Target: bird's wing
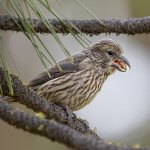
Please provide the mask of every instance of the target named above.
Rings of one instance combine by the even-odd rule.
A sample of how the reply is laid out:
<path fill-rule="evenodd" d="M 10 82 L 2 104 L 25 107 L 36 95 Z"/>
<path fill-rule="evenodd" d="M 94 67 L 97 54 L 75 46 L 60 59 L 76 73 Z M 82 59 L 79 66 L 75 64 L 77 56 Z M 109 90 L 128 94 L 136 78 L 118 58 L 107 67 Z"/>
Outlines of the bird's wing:
<path fill-rule="evenodd" d="M 66 74 L 80 71 L 80 67 L 79 66 L 80 62 L 84 60 L 85 58 L 85 56 L 83 55 L 76 55 L 72 58 L 74 59 L 74 64 L 71 64 L 68 59 L 62 60 L 64 61 L 59 62 L 59 64 L 62 69 L 62 71 L 59 71 L 58 68 L 54 67 L 49 68 L 48 70 L 51 76 L 52 77 L 49 77 L 46 71 L 44 71 L 40 73 L 36 76 L 29 82 L 28 86 L 34 89 L 35 90 L 41 85 L 47 82 L 48 81 L 55 79 Z"/>

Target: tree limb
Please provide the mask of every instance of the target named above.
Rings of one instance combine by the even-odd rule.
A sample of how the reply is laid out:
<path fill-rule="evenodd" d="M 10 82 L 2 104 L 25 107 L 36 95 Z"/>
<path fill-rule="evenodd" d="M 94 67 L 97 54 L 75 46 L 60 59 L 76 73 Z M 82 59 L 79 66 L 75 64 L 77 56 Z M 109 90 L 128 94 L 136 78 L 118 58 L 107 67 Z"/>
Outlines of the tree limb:
<path fill-rule="evenodd" d="M 90 35 L 97 35 L 102 33 L 106 33 L 111 34 L 109 33 L 124 34 L 132 35 L 146 33 L 146 34 L 150 33 L 150 16 L 146 16 L 148 17 L 139 18 L 121 19 L 102 19 L 99 21 L 94 19 L 92 20 L 78 20 L 72 19 L 74 20 L 62 20 L 74 30 L 75 34 L 78 34 L 79 32 L 78 33 L 71 24 L 72 22 L 82 33 Z M 1 15 L 0 18 L 0 29 L 3 30 L 8 31 L 6 30 L 17 31 L 21 31 L 20 29 L 12 19 L 11 17 Z M 55 19 L 49 19 L 49 24 L 50 22 L 53 26 L 56 32 L 59 33 L 68 34 L 69 32 L 68 30 L 59 20 Z M 40 20 L 36 19 L 28 20 L 31 24 L 32 23 L 33 26 L 35 31 L 41 33 L 49 33 L 48 29 L 44 25 Z M 13 17 L 18 24 L 22 27 L 22 25 L 20 21 L 17 17 Z"/>
<path fill-rule="evenodd" d="M 52 120 L 43 119 L 41 118 L 19 110 L 7 103 L 8 102 L 3 99 L 0 99 L 0 118 L 7 122 L 8 123 L 18 128 L 20 128 L 31 133 L 37 134 L 38 135 L 43 136 L 54 141 L 57 141 L 64 144 L 69 147 L 73 148 L 77 150 L 136 150 L 138 149 L 128 146 L 118 146 L 101 141 L 99 141 L 95 138 L 93 136 L 85 135 L 82 134 L 69 127 L 60 124 Z M 140 150 L 149 150 L 146 148 L 141 148 L 137 148 Z"/>

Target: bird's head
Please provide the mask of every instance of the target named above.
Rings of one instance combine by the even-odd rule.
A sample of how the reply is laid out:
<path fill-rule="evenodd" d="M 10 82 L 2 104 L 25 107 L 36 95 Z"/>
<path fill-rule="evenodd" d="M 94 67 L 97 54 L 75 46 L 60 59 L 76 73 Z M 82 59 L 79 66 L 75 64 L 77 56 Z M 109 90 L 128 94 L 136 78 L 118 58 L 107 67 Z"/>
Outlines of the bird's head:
<path fill-rule="evenodd" d="M 116 69 L 122 72 L 126 72 L 129 67 L 130 69 L 130 65 L 129 62 L 123 55 L 123 51 L 121 47 L 111 39 L 104 39 L 100 41 L 90 46 L 89 46 L 88 50 L 90 51 L 90 56 L 92 60 L 92 61 L 96 67 L 101 67 L 105 69 L 105 68 L 109 70 L 111 72 L 115 71 Z"/>

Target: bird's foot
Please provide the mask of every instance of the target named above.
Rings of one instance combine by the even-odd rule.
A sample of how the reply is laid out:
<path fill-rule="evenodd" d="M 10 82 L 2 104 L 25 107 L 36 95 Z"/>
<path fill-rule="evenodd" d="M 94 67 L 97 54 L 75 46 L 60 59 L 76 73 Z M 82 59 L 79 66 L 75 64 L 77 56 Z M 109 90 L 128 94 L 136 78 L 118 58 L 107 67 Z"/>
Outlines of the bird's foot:
<path fill-rule="evenodd" d="M 89 128 L 89 122 L 86 120 L 84 120 L 79 118 L 77 118 L 81 120 L 80 121 L 84 124 L 85 128 Z"/>
<path fill-rule="evenodd" d="M 66 105 L 61 103 L 55 103 L 56 105 L 60 105 L 59 106 L 64 108 L 67 114 L 68 118 L 68 122 L 71 123 L 73 122 L 73 118 L 77 116 L 76 115 L 72 113 L 71 109 Z"/>

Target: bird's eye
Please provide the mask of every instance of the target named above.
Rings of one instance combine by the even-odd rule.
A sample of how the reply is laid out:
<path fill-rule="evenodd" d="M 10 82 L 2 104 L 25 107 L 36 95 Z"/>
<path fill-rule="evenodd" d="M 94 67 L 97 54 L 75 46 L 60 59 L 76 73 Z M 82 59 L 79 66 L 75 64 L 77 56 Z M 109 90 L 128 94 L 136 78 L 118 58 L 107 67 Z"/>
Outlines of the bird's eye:
<path fill-rule="evenodd" d="M 111 55 L 115 54 L 111 51 L 108 51 L 109 56 L 110 55 Z"/>

